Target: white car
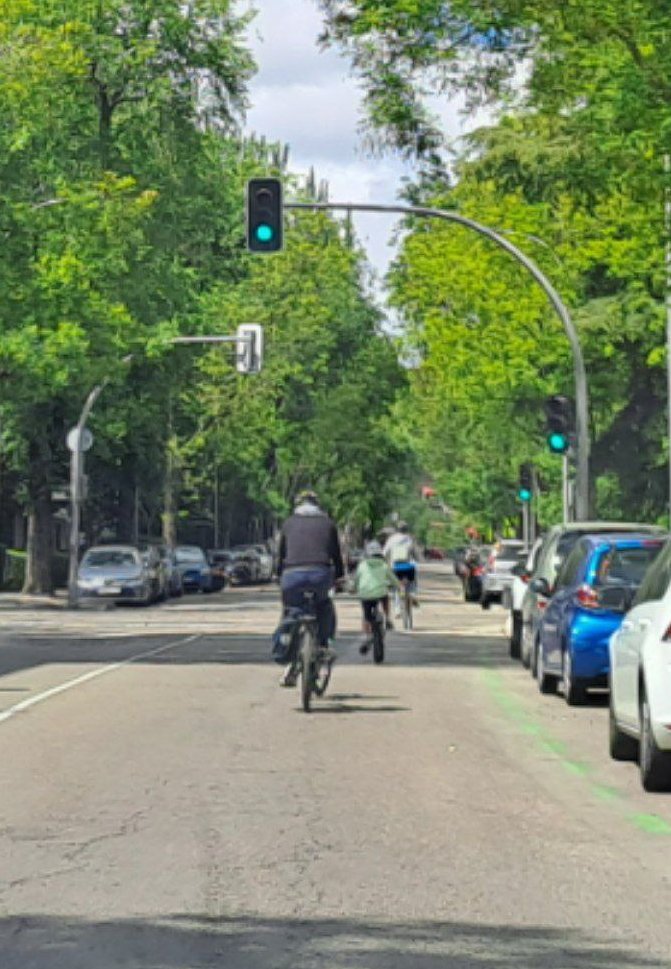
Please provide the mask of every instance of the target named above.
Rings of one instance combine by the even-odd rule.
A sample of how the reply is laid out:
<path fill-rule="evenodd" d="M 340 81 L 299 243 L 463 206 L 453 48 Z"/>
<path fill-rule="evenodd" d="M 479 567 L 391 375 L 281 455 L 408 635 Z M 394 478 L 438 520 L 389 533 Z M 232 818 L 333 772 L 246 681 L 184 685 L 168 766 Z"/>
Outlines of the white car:
<path fill-rule="evenodd" d="M 488 609 L 492 602 L 502 602 L 513 581 L 512 569 L 517 563 L 519 554 L 524 548 L 523 542 L 516 539 L 504 539 L 495 543 L 487 560 L 484 573 L 482 577 L 482 585 L 480 601 L 483 609 Z"/>
<path fill-rule="evenodd" d="M 610 640 L 610 753 L 615 760 L 634 760 L 638 758 L 643 786 L 648 791 L 671 790 L 671 542 L 668 542 L 650 567 L 621 626 Z M 624 611 L 628 604 L 624 595 L 620 606 Z"/>
<path fill-rule="evenodd" d="M 523 622 L 522 605 L 530 578 L 534 571 L 539 551 L 542 545 L 543 539 L 539 537 L 528 552 L 520 552 L 519 561 L 512 569 L 513 580 L 508 590 L 504 593 L 503 604 L 510 612 L 510 628 L 509 653 L 512 659 L 520 659 Z"/>

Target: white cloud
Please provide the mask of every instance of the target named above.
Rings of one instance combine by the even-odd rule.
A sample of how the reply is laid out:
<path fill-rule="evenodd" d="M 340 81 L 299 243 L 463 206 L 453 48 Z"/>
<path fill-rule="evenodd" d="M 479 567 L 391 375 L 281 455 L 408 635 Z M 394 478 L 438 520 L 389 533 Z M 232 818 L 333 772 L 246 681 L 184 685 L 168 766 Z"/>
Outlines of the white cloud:
<path fill-rule="evenodd" d="M 363 152 L 359 126 L 362 115 L 362 93 L 345 60 L 332 50 L 321 51 L 317 40 L 323 23 L 315 0 L 250 0 L 258 12 L 250 30 L 250 45 L 258 65 L 258 73 L 251 86 L 251 106 L 247 121 L 247 130 L 290 145 L 291 170 L 305 173 L 313 166 L 318 179 L 329 181 L 331 199 L 335 201 L 395 202 L 403 175 L 412 173 L 409 166 L 394 158 L 368 158 Z M 376 271 L 383 275 L 394 252 L 389 242 L 397 216 L 359 215 L 355 219 L 358 234 Z M 438 113 L 449 139 L 454 142 L 465 130 L 461 101 L 434 98 L 429 106 Z M 466 127 L 474 126 L 472 118 Z"/>

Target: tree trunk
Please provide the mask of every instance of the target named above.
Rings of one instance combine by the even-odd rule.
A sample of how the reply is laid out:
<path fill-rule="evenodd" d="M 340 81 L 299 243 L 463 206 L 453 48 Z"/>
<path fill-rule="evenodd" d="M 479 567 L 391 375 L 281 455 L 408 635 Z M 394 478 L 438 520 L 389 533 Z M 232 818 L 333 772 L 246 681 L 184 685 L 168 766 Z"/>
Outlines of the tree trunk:
<path fill-rule="evenodd" d="M 26 566 L 23 590 L 24 594 L 53 594 L 52 563 L 52 553 L 53 549 L 52 534 L 53 523 L 50 490 L 45 485 L 33 499 L 29 508 Z"/>
<path fill-rule="evenodd" d="M 170 547 L 174 547 L 177 542 L 177 482 L 175 452 L 175 442 L 171 436 L 168 442 L 166 454 L 165 482 L 164 491 L 164 506 L 162 520 L 163 541 Z"/>

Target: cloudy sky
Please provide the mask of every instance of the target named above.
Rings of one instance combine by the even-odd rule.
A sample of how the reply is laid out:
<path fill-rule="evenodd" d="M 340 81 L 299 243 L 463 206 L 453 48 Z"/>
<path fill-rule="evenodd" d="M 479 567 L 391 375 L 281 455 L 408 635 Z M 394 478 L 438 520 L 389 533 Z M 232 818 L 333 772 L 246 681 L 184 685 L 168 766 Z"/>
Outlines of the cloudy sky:
<path fill-rule="evenodd" d="M 252 5 L 258 12 L 250 31 L 250 45 L 258 65 L 258 73 L 251 87 L 252 107 L 248 116 L 248 130 L 290 144 L 292 170 L 306 173 L 313 165 L 318 179 L 328 179 L 331 201 L 395 202 L 403 174 L 411 171 L 394 157 L 370 158 L 364 154 L 359 128 L 361 113 L 361 93 L 346 61 L 332 51 L 321 51 L 316 42 L 322 24 L 315 0 L 253 0 Z M 370 260 L 379 272 L 383 273 L 393 252 L 388 243 L 394 222 L 393 217 L 362 215 L 357 217 L 358 232 L 368 251 Z M 447 132 L 454 141 L 467 127 L 456 103 L 439 103 L 437 107 Z"/>

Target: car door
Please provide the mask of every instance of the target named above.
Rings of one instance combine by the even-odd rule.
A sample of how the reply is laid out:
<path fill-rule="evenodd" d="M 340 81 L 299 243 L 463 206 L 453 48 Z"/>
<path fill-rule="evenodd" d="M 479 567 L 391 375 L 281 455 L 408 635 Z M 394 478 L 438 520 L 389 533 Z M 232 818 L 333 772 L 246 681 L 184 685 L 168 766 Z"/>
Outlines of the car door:
<path fill-rule="evenodd" d="M 544 654 L 546 669 L 561 672 L 563 663 L 562 654 L 562 644 L 565 630 L 573 604 L 575 590 L 585 570 L 585 565 L 590 552 L 587 543 L 583 540 L 577 544 L 560 569 L 552 596 L 546 608 L 541 627 L 541 641 Z"/>
<path fill-rule="evenodd" d="M 649 630 L 659 611 L 659 603 L 665 594 L 671 580 L 671 543 L 667 545 L 648 571 L 634 600 L 633 607 L 625 617 L 617 633 L 613 638 L 611 653 L 613 664 L 611 672 L 611 684 L 614 691 L 613 702 L 618 720 L 632 727 L 637 727 L 639 717 L 638 681 L 643 643 Z"/>

